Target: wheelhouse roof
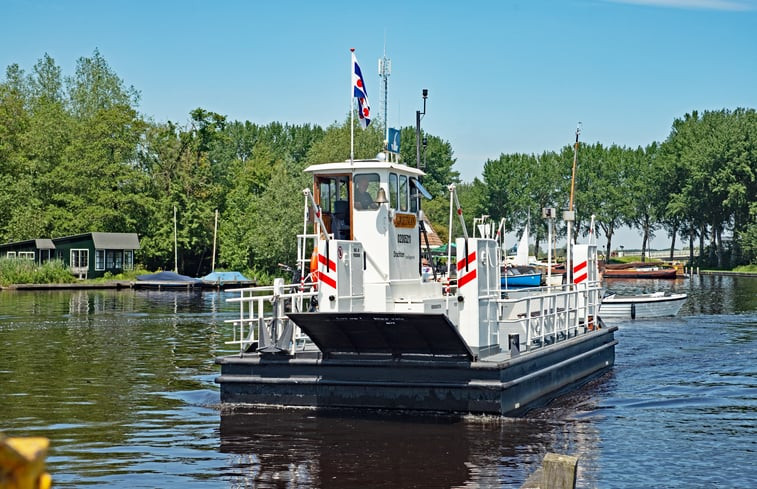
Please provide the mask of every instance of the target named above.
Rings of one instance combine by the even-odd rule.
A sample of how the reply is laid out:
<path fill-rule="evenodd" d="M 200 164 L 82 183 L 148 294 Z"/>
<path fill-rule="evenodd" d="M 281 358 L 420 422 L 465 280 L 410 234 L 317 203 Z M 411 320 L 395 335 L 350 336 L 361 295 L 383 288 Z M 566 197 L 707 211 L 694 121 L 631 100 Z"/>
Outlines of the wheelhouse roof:
<path fill-rule="evenodd" d="M 426 174 L 422 170 L 399 163 L 389 162 L 374 159 L 372 160 L 361 160 L 327 163 L 310 165 L 304 171 L 315 175 L 326 174 L 364 172 L 372 170 L 393 170 L 416 177 L 420 177 Z"/>

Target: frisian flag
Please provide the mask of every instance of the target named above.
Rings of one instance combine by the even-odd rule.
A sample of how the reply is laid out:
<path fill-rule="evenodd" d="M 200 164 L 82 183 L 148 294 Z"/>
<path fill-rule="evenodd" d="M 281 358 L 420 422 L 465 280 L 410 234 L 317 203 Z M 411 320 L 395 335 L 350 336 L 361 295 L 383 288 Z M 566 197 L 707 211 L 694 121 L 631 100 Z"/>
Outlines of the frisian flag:
<path fill-rule="evenodd" d="M 361 126 L 364 130 L 369 125 L 371 120 L 370 107 L 367 96 L 367 92 L 362 73 L 353 51 L 352 53 L 352 61 L 353 67 L 352 74 L 353 96 L 357 99 L 358 105 L 358 114 Z"/>

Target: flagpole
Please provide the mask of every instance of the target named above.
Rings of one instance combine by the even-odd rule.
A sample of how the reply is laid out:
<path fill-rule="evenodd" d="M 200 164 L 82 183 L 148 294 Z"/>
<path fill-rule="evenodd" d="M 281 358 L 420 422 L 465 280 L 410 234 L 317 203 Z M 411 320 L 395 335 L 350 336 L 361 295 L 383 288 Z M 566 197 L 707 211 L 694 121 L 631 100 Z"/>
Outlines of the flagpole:
<path fill-rule="evenodd" d="M 352 166 L 354 159 L 354 96 L 353 92 L 354 92 L 352 79 L 354 70 L 354 48 L 350 48 L 351 55 L 350 56 L 350 74 L 349 78 L 350 82 L 350 162 Z"/>

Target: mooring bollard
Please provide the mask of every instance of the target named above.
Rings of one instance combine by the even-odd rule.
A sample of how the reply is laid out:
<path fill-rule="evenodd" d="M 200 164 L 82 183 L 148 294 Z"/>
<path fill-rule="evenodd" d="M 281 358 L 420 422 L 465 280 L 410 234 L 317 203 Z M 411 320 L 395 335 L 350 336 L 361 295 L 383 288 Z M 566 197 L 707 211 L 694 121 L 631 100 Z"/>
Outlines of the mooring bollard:
<path fill-rule="evenodd" d="M 50 489 L 52 481 L 51 477 L 45 470 L 45 460 L 49 444 L 49 439 L 41 437 L 17 438 L 5 438 L 0 434 L 0 489 Z"/>
<path fill-rule="evenodd" d="M 575 489 L 578 457 L 551 453 L 547 453 L 544 458 L 542 463 L 542 467 L 536 470 L 526 481 L 521 487 L 521 489 Z"/>

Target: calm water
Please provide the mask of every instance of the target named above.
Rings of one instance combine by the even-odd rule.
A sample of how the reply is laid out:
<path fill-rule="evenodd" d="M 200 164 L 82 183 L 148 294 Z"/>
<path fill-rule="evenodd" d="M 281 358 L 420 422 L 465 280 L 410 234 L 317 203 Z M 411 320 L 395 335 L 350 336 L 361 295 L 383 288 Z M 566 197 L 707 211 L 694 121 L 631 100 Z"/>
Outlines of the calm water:
<path fill-rule="evenodd" d="M 757 485 L 757 278 L 706 276 L 674 281 L 612 281 L 607 287 L 618 292 L 674 290 L 691 294 L 679 318 L 619 323 L 616 367 L 608 374 L 520 420 L 485 417 L 420 417 L 355 413 L 318 413 L 308 410 L 220 408 L 213 357 L 228 352 L 229 326 L 222 322 L 236 314 L 222 293 L 111 291 L 0 292 L 0 431 L 12 436 L 47 436 L 52 442 L 48 465 L 56 487 L 211 488 L 518 487 L 548 451 L 580 455 L 578 488 L 742 488 Z"/>

